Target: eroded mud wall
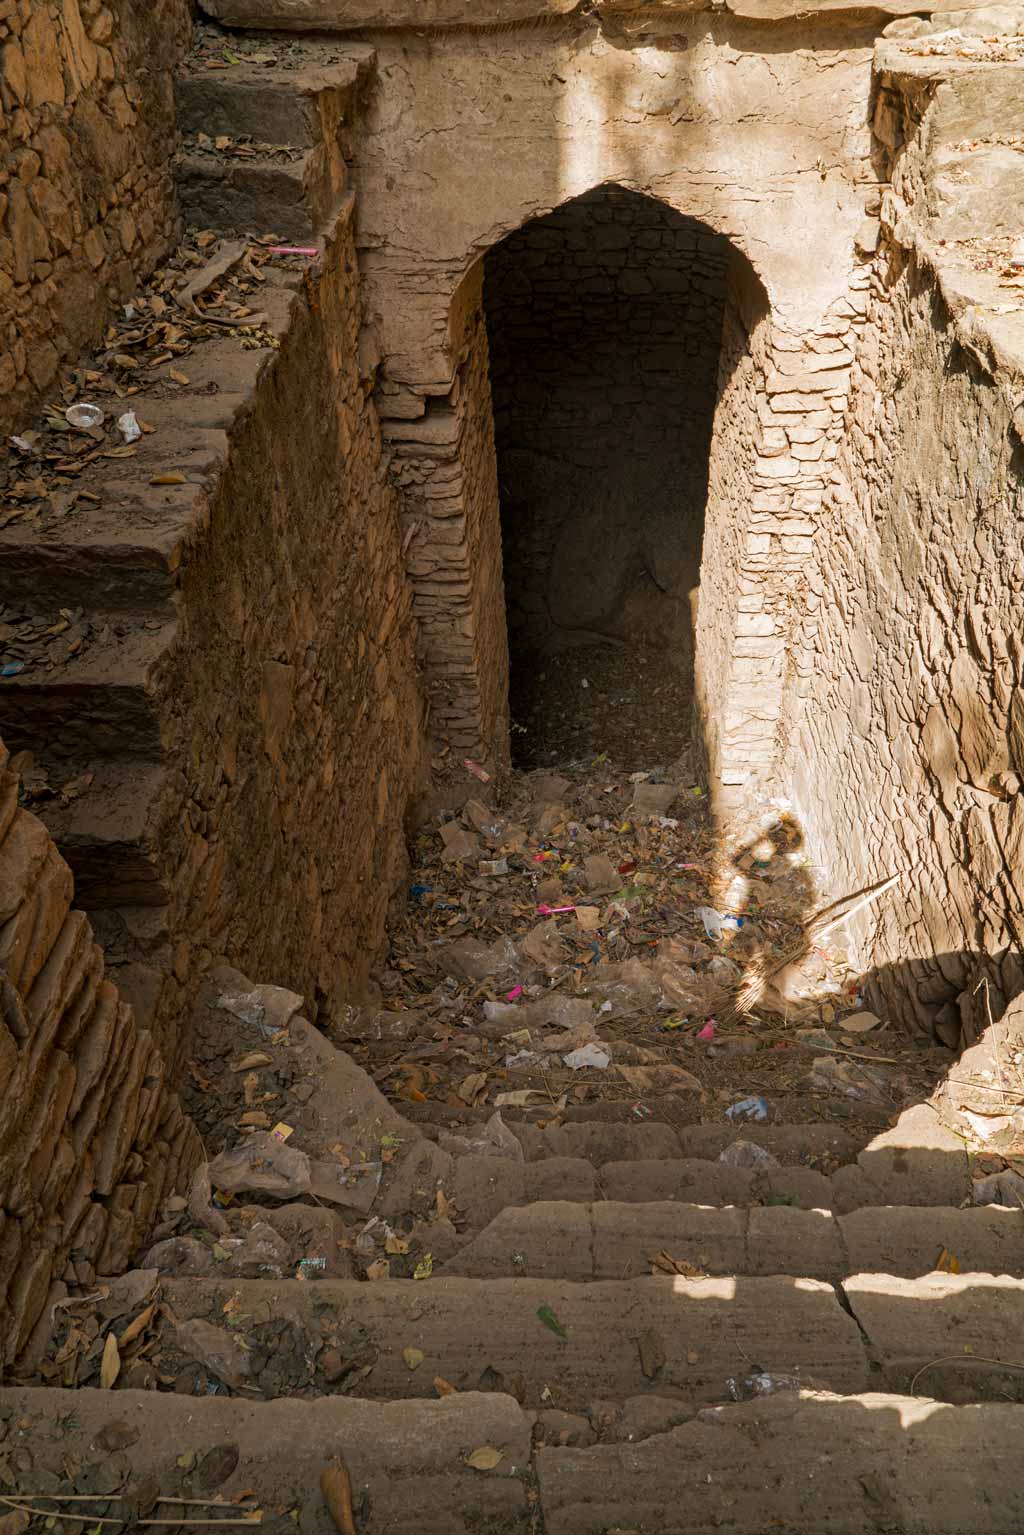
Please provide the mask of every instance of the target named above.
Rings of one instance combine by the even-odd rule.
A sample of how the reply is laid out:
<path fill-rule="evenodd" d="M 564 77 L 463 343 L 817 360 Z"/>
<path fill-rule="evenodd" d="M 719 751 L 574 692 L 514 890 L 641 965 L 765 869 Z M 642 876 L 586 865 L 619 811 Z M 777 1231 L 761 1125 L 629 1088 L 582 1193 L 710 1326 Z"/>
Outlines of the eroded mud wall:
<path fill-rule="evenodd" d="M 873 998 L 908 1022 L 955 1044 L 961 1024 L 968 1040 L 1024 985 L 1020 957 L 1024 887 L 1024 597 L 1024 453 L 1020 407 L 1024 361 L 1020 323 L 1001 275 L 1023 214 L 1018 160 L 1002 147 L 1024 124 L 1017 71 L 924 62 L 930 42 L 883 43 L 876 59 L 876 162 L 890 183 L 881 199 L 883 238 L 852 378 L 850 408 L 815 548 L 803 673 L 804 707 L 792 759 L 795 798 L 836 892 L 899 874 L 899 883 L 857 924 L 854 936 Z"/>
<path fill-rule="evenodd" d="M 424 709 L 415 660 L 410 594 L 404 570 L 395 496 L 382 461 L 379 423 L 359 361 L 358 279 L 349 218 L 343 217 L 328 244 L 313 302 L 300 290 L 282 346 L 232 428 L 229 460 L 211 498 L 207 527 L 187 566 L 180 596 L 181 633 L 172 664 L 163 667 L 158 687 L 167 751 L 182 766 L 167 797 L 162 846 L 172 877 L 172 930 L 181 936 L 161 1010 L 167 1015 L 214 957 L 222 956 L 248 973 L 268 975 L 304 994 L 310 1008 L 358 996 L 383 942 L 386 912 L 406 869 L 404 818 L 420 783 Z"/>
<path fill-rule="evenodd" d="M 59 368 L 100 336 L 113 306 L 125 302 L 178 235 L 179 225 L 169 160 L 176 143 L 172 71 L 188 39 L 191 22 L 190 0 L 164 0 L 145 5 L 84 0 L 38 0 L 0 7 L 0 357 L 0 431 L 7 431 L 56 377 Z"/>
<path fill-rule="evenodd" d="M 1019 959 L 1005 952 L 1024 938 L 1024 800 L 1016 774 L 1024 773 L 1024 715 L 1021 576 L 1024 563 L 1024 452 L 1004 393 L 960 344 L 933 278 L 912 256 L 893 247 L 883 262 L 855 374 L 849 429 L 838 463 L 839 477 L 823 521 L 811 604 L 817 630 L 795 769 L 796 794 L 818 847 L 827 850 L 837 888 L 853 888 L 900 873 L 900 885 L 879 907 L 878 927 L 866 955 L 889 1001 L 924 1028 L 968 984 L 980 954 L 998 955 L 1005 996 L 1021 986 Z"/>
<path fill-rule="evenodd" d="M 71 909 L 73 877 L 39 819 L 17 807 L 18 779 L 0 742 L 0 1369 L 17 1357 L 40 1316 L 55 1280 L 92 1288 L 96 1275 L 123 1270 L 161 1200 L 187 1183 L 201 1152 L 198 1136 L 182 1112 L 152 1035 L 137 1028 L 133 1014 L 104 973 L 104 960 L 84 913 Z"/>

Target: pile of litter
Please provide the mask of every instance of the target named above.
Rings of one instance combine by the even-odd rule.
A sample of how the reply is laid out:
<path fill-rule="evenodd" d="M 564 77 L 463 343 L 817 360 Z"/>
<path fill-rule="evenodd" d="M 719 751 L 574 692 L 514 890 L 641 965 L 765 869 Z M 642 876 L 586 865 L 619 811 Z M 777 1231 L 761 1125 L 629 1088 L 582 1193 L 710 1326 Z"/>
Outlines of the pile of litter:
<path fill-rule="evenodd" d="M 479 796 L 421 833 L 406 915 L 393 926 L 389 967 L 380 977 L 386 1010 L 353 1012 L 332 1034 L 413 1119 L 472 1123 L 500 1115 L 546 1123 L 586 1105 L 610 1118 L 657 1118 L 673 1123 L 841 1117 L 876 1127 L 927 1090 L 947 1056 L 898 1039 L 866 1014 L 842 953 L 806 936 L 817 898 L 798 827 L 786 811 L 768 803 L 734 828 L 727 848 L 713 837 L 700 788 L 655 771 L 618 775 L 593 762 L 564 776 L 538 772 L 515 777 L 498 810 Z"/>

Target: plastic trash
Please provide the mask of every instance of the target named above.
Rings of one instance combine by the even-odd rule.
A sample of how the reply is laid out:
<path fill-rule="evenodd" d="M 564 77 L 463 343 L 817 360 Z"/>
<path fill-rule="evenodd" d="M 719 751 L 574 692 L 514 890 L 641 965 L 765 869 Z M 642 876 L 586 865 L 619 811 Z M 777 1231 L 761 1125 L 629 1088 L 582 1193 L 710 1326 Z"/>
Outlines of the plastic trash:
<path fill-rule="evenodd" d="M 713 908 L 707 907 L 700 907 L 695 910 L 695 915 L 701 919 L 707 936 L 713 939 L 718 940 L 722 938 L 726 931 L 738 931 L 743 925 L 743 918 L 720 912 Z"/>
<path fill-rule="evenodd" d="M 490 1156 L 521 1162 L 525 1161 L 525 1153 L 521 1142 L 503 1121 L 500 1111 L 496 1111 L 487 1122 L 482 1134 L 472 1139 L 445 1132 L 439 1133 L 438 1144 L 441 1149 L 455 1155 L 468 1154 Z"/>
<path fill-rule="evenodd" d="M 714 1020 L 710 1020 L 697 1032 L 697 1040 L 710 1042 L 714 1039 L 716 1031 L 716 1026 Z"/>
<path fill-rule="evenodd" d="M 117 426 L 125 443 L 130 444 L 138 440 L 143 433 L 134 410 L 129 410 L 117 418 Z"/>
<path fill-rule="evenodd" d="M 69 424 L 76 429 L 85 431 L 100 426 L 104 419 L 104 412 L 100 407 L 92 403 L 82 401 L 69 406 L 65 411 L 65 417 Z"/>
<path fill-rule="evenodd" d="M 233 1149 L 222 1152 L 209 1165 L 210 1182 L 224 1193 L 263 1193 L 280 1198 L 296 1197 L 310 1191 L 310 1160 L 304 1153 L 281 1142 L 268 1133 L 258 1133 Z"/>
<path fill-rule="evenodd" d="M 0 668 L 0 676 L 5 677 L 9 677 L 17 675 L 25 669 L 25 662 L 19 660 L 15 660 L 3 664 Z"/>
<path fill-rule="evenodd" d="M 754 1120 L 760 1122 L 767 1121 L 769 1117 L 769 1107 L 766 1099 L 762 1096 L 752 1096 L 738 1101 L 725 1111 L 726 1117 L 733 1120 L 738 1119 Z"/>
<path fill-rule="evenodd" d="M 588 1043 L 563 1056 L 563 1061 L 570 1069 L 574 1070 L 590 1068 L 605 1069 L 610 1065 L 611 1057 L 609 1053 L 599 1045 L 592 1043 Z"/>
<path fill-rule="evenodd" d="M 263 1023 L 265 1016 L 265 1007 L 256 990 L 248 993 L 225 993 L 220 996 L 219 1005 L 247 1024 L 257 1026 Z"/>
<path fill-rule="evenodd" d="M 441 954 L 444 962 L 457 973 L 477 982 L 504 975 L 514 976 L 518 966 L 518 955 L 514 944 L 506 937 L 488 945 L 474 938 L 464 938 L 443 947 Z"/>
<path fill-rule="evenodd" d="M 720 1153 L 718 1161 L 727 1167 L 759 1170 L 775 1169 L 780 1165 L 772 1153 L 756 1143 L 740 1139 L 733 1142 Z"/>
<path fill-rule="evenodd" d="M 491 860 L 481 860 L 478 865 L 478 870 L 481 876 L 500 876 L 510 874 L 509 866 L 507 858 L 502 858 Z"/>

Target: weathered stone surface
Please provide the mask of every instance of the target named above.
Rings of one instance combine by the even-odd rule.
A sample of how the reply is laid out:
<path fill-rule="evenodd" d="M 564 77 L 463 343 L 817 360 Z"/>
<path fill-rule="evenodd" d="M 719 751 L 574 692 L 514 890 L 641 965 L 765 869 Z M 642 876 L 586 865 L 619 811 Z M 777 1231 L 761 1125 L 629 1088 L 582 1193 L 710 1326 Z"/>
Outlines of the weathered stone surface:
<path fill-rule="evenodd" d="M 564 14 L 574 9 L 575 0 L 425 0 L 400 0 L 394 5 L 381 0 L 201 0 L 204 12 L 227 26 L 247 26 L 284 30 L 341 32 L 369 28 L 424 28 L 454 26 L 484 27 Z"/>
<path fill-rule="evenodd" d="M 69 352 L 99 337 L 111 306 L 148 272 L 174 240 L 180 225 L 168 166 L 176 135 L 164 81 L 178 63 L 191 26 L 187 0 L 159 0 L 149 13 L 118 15 L 90 3 L 83 12 L 78 0 L 41 0 L 31 7 L 0 6 L 0 95 L 5 110 L 0 125 L 0 159 L 7 168 L 19 157 L 18 175 L 5 178 L 0 197 L 0 328 L 7 346 L 0 364 L 0 433 L 20 424 L 38 394 L 50 387 Z M 124 230 L 126 220 L 145 237 L 107 245 L 102 230 Z M 91 268 L 99 278 L 83 287 L 83 268 Z M 10 284 L 22 290 L 14 300 Z"/>
<path fill-rule="evenodd" d="M 0 1024 L 0 1206 L 12 1213 L 9 1221 L 0 1220 L 0 1265 L 5 1271 L 0 1297 L 7 1295 L 0 1325 L 0 1364 L 8 1366 L 24 1346 L 43 1309 L 52 1279 L 63 1272 L 70 1257 L 93 1262 L 101 1253 L 111 1272 L 126 1264 L 135 1245 L 146 1235 L 154 1202 L 180 1182 L 185 1187 L 200 1151 L 198 1139 L 186 1122 L 172 1163 L 151 1144 L 153 1126 L 181 1115 L 149 1036 L 137 1030 L 130 1010 L 119 1004 L 116 987 L 102 980 L 102 957 L 84 913 L 68 909 L 72 878 L 39 820 L 21 809 L 5 822 L 0 839 L 0 908 L 10 913 L 2 930 L 3 1009 Z M 6 771 L 6 753 L 0 745 L 0 762 Z"/>

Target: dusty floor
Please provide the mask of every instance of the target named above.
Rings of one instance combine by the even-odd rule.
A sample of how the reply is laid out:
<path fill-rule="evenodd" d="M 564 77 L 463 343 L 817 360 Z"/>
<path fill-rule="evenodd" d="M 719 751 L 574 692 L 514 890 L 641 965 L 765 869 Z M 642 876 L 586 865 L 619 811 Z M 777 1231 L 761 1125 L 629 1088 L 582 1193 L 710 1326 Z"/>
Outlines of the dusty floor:
<path fill-rule="evenodd" d="M 692 676 L 666 659 L 664 651 L 640 644 L 609 641 L 573 647 L 545 655 L 524 655 L 512 664 L 510 696 L 513 758 L 521 768 L 549 767 L 562 763 L 614 762 L 626 772 L 675 763 L 685 751 L 689 739 L 692 702 Z"/>

